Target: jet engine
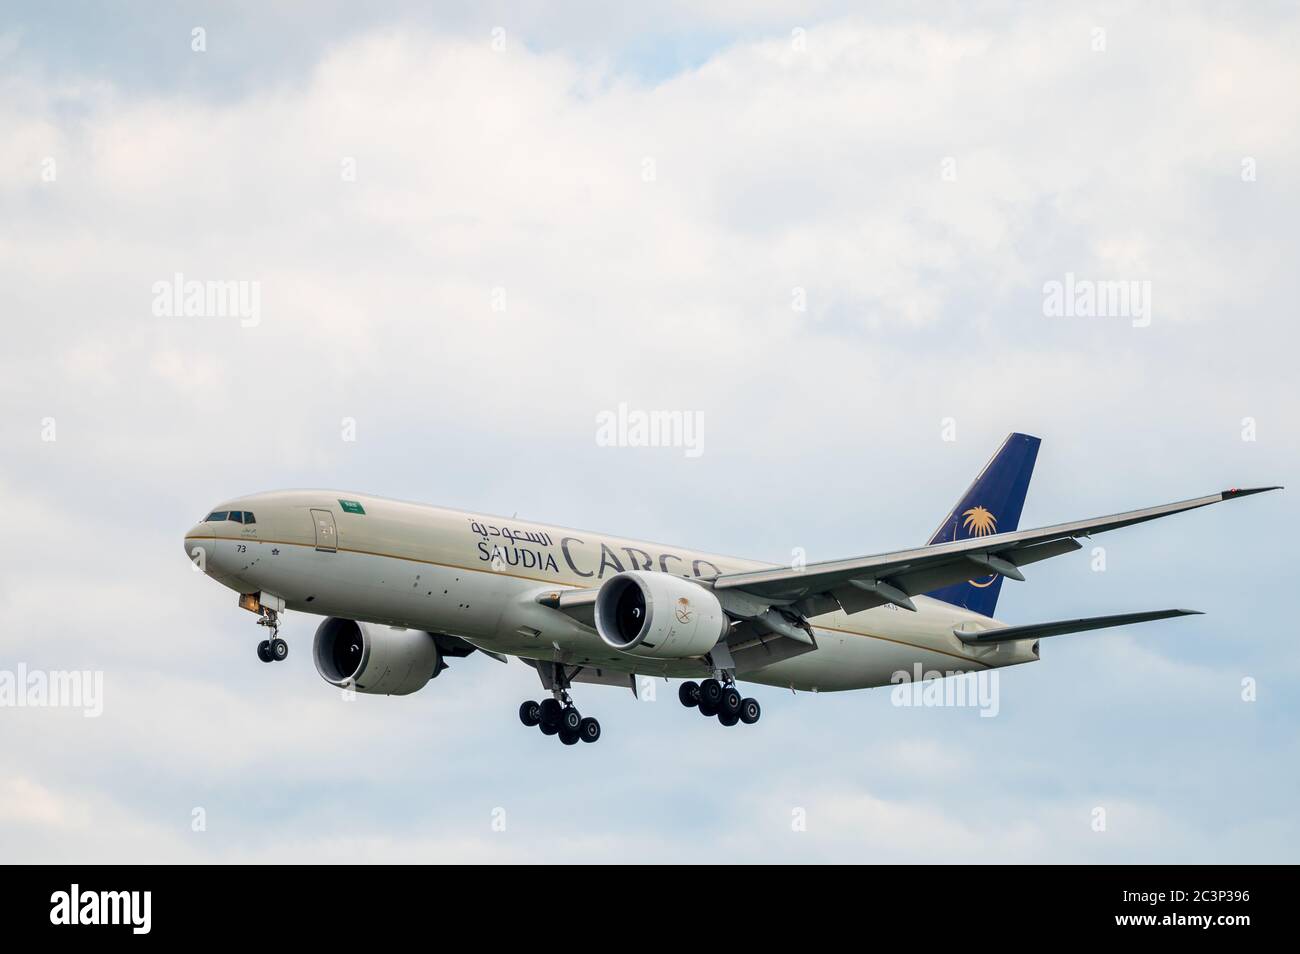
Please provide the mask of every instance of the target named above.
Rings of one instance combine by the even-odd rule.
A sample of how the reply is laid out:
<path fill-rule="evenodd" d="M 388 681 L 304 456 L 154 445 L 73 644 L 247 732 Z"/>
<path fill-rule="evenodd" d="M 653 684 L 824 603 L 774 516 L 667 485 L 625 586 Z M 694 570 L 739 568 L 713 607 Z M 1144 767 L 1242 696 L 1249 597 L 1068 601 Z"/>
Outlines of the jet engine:
<path fill-rule="evenodd" d="M 684 578 L 660 572 L 629 571 L 615 575 L 604 582 L 597 595 L 594 608 L 596 628 L 603 642 L 615 649 L 641 656 L 660 658 L 686 658 L 707 654 L 726 633 L 728 620 L 714 594 L 699 584 Z"/>
<path fill-rule="evenodd" d="M 440 667 L 440 655 L 434 636 L 424 631 L 394 628 L 339 618 L 326 618 L 315 631 L 313 653 L 317 670 L 324 679 L 333 685 L 352 688 L 361 693 L 403 695 L 417 691 L 436 675 Z"/>

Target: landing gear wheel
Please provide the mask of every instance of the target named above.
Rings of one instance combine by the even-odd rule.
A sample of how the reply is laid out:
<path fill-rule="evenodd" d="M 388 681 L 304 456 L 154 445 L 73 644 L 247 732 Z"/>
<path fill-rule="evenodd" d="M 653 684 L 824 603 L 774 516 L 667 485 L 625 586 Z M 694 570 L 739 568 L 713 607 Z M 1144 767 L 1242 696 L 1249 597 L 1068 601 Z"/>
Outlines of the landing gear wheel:
<path fill-rule="evenodd" d="M 720 708 L 722 699 L 723 691 L 721 684 L 716 679 L 710 678 L 702 681 L 699 685 L 699 704 L 702 710 L 706 705 L 710 708 L 716 710 Z"/>
<path fill-rule="evenodd" d="M 761 708 L 757 700 L 750 698 L 746 698 L 742 700 L 739 717 L 743 723 L 751 725 L 759 721 L 761 714 Z"/>
<path fill-rule="evenodd" d="M 560 722 L 562 730 L 575 733 L 578 731 L 582 721 L 582 717 L 576 708 L 570 706 L 563 708 Z"/>
<path fill-rule="evenodd" d="M 693 681 L 685 681 L 679 687 L 679 700 L 684 707 L 697 707 L 700 703 L 701 694 L 699 685 Z"/>
<path fill-rule="evenodd" d="M 719 708 L 720 712 L 732 716 L 739 716 L 742 705 L 742 698 L 740 694 L 734 687 L 729 686 L 723 690 L 721 702 Z"/>
<path fill-rule="evenodd" d="M 560 727 L 557 722 L 549 723 L 543 720 L 539 725 L 542 734 L 550 736 L 555 735 L 560 732 Z"/>
<path fill-rule="evenodd" d="M 258 626 L 266 627 L 268 631 L 268 639 L 261 641 L 258 646 L 258 657 L 264 662 L 273 662 L 282 660 L 288 656 L 288 643 L 278 637 L 279 623 L 278 612 L 267 607 L 262 607 L 257 622 Z"/>
<path fill-rule="evenodd" d="M 521 704 L 519 708 L 519 717 L 524 726 L 535 727 L 541 722 L 541 707 L 536 701 L 530 700 Z"/>
<path fill-rule="evenodd" d="M 726 726 L 732 726 L 736 725 L 740 718 L 739 714 L 727 712 L 725 710 L 718 713 L 717 717 L 720 723 Z"/>
<path fill-rule="evenodd" d="M 576 744 L 579 739 L 579 733 L 575 730 L 561 729 L 559 733 L 560 739 L 563 744 L 567 746 Z"/>
<path fill-rule="evenodd" d="M 600 723 L 594 718 L 588 717 L 582 719 L 578 730 L 578 734 L 582 741 L 586 743 L 593 743 L 599 740 L 601 733 Z"/>
<path fill-rule="evenodd" d="M 551 698 L 542 701 L 539 707 L 540 723 L 544 728 L 549 725 L 558 727 L 560 720 L 562 708 L 558 700 Z"/>
<path fill-rule="evenodd" d="M 706 717 L 713 717 L 717 715 L 719 711 L 716 707 L 710 706 L 701 701 L 698 708 L 700 713 Z"/>

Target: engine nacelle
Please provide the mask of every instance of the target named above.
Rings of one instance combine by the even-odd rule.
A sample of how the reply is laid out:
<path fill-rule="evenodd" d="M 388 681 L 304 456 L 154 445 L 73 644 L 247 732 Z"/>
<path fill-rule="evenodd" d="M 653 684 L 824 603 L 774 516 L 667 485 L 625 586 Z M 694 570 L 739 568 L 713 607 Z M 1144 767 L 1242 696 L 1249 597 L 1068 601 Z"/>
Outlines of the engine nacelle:
<path fill-rule="evenodd" d="M 728 621 L 718 600 L 711 591 L 687 579 L 660 572 L 626 571 L 604 581 L 597 595 L 594 608 L 596 628 L 602 640 L 611 648 L 641 656 L 661 658 L 686 658 L 708 654 L 727 630 Z"/>
<path fill-rule="evenodd" d="M 403 695 L 417 691 L 436 675 L 440 661 L 438 648 L 431 634 L 419 630 L 398 629 L 339 618 L 327 618 L 317 629 L 314 637 L 313 654 L 317 670 L 324 679 L 333 685 L 352 688 L 361 693 Z"/>

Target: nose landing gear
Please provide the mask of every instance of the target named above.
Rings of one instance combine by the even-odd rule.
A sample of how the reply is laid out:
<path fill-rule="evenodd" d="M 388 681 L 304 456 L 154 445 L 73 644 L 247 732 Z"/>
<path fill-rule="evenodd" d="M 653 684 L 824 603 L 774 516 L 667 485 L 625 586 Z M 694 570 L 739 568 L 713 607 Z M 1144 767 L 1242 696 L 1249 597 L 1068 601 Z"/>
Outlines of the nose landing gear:
<path fill-rule="evenodd" d="M 265 663 L 282 661 L 287 657 L 289 650 L 287 642 L 278 636 L 279 623 L 277 610 L 262 606 L 257 625 L 268 627 L 270 634 L 269 638 L 260 642 L 257 648 L 258 658 Z"/>
<path fill-rule="evenodd" d="M 709 678 L 697 683 L 690 681 L 683 682 L 679 687 L 679 700 L 683 706 L 698 709 L 705 716 L 716 716 L 722 725 L 733 726 L 740 722 L 754 725 L 761 716 L 761 708 L 756 699 L 742 697 L 729 673 L 723 672 L 720 678 Z"/>

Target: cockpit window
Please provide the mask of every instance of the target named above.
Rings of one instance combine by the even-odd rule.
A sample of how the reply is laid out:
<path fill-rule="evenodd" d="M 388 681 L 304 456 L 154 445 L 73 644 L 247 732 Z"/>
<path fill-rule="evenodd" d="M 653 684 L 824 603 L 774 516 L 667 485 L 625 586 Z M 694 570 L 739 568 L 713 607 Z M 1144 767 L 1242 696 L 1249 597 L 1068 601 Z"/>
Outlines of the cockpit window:
<path fill-rule="evenodd" d="M 231 521 L 247 525 L 256 523 L 255 517 L 252 512 L 244 511 L 216 511 L 211 513 L 205 518 L 203 522 L 208 522 Z"/>

